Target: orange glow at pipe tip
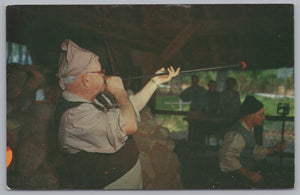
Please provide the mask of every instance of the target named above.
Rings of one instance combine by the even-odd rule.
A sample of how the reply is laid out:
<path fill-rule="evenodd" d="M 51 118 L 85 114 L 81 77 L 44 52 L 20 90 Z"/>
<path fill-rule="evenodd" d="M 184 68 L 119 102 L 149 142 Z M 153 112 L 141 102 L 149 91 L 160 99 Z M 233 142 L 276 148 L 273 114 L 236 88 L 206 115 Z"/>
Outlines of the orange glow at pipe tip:
<path fill-rule="evenodd" d="M 241 62 L 241 66 L 242 64 L 241 69 L 246 69 L 246 65 L 247 67 L 246 62 L 242 61 Z"/>
<path fill-rule="evenodd" d="M 6 166 L 7 168 L 10 164 L 12 160 L 13 156 L 13 154 L 11 149 L 8 145 L 7 147 L 6 150 Z"/>

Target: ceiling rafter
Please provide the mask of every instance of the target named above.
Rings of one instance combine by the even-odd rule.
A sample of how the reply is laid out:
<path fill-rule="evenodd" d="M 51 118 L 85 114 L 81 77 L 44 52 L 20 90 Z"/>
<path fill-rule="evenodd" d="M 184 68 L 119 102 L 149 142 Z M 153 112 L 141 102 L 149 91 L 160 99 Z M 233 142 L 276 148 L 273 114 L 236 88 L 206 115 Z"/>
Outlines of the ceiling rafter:
<path fill-rule="evenodd" d="M 47 56 L 53 58 L 63 38 L 69 37 L 77 41 L 80 45 L 95 49 L 98 47 L 105 48 L 105 41 L 108 40 L 119 45 L 125 52 L 131 48 L 146 53 L 151 53 L 160 57 L 161 63 L 167 66 L 171 63 L 183 62 L 187 64 L 194 64 L 198 62 L 205 65 L 212 64 L 212 54 L 219 53 L 223 63 L 230 63 L 234 59 L 244 58 L 256 61 L 256 67 L 263 66 L 267 62 L 276 66 L 280 66 L 278 58 L 281 64 L 286 62 L 287 66 L 293 66 L 293 60 L 294 22 L 292 5 L 258 5 L 254 6 L 250 5 L 244 6 L 239 5 L 217 6 L 212 5 L 208 6 L 211 13 L 211 19 L 205 18 L 204 5 L 193 5 L 184 9 L 170 8 L 163 5 L 149 6 L 130 5 L 132 6 L 92 5 L 37 6 L 8 6 L 7 33 L 7 40 L 25 43 L 32 46 L 36 56 L 42 56 L 36 61 L 43 62 Z M 54 59 L 47 59 L 48 64 L 54 63 Z M 35 48 L 40 46 L 41 42 L 48 47 Z M 214 44 L 217 51 L 212 49 L 210 42 Z M 105 8 L 112 14 L 105 15 Z M 262 58 L 261 52 L 268 57 Z"/>
<path fill-rule="evenodd" d="M 170 43 L 163 51 L 160 55 L 160 63 L 158 64 L 163 64 L 169 61 L 185 44 L 194 34 L 198 28 L 199 26 L 199 24 L 188 24 L 182 29 Z"/>
<path fill-rule="evenodd" d="M 76 12 L 78 14 L 79 12 L 81 17 L 83 16 L 89 18 L 93 20 L 93 22 L 98 21 L 99 21 L 99 23 L 103 22 L 105 24 L 109 24 L 110 28 L 114 28 L 119 29 L 120 32 L 125 31 L 129 33 L 127 34 L 135 34 L 139 35 L 145 39 L 153 40 L 155 44 L 160 46 L 161 45 L 166 44 L 169 42 L 167 40 L 161 37 L 157 34 L 155 34 L 147 30 L 144 30 L 135 26 L 130 25 L 121 23 L 112 19 L 108 19 L 100 15 L 95 13 L 91 13 L 90 11 L 83 8 L 77 7 L 72 7 L 71 10 Z M 133 37 L 135 36 L 131 36 L 130 39 L 138 39 L 136 38 L 140 36 Z M 106 31 L 110 31 L 110 29 L 105 29 Z M 127 39 L 129 38 L 127 37 L 123 36 Z M 106 28 L 107 26 L 103 27 Z M 115 32 L 118 33 L 118 31 Z"/>

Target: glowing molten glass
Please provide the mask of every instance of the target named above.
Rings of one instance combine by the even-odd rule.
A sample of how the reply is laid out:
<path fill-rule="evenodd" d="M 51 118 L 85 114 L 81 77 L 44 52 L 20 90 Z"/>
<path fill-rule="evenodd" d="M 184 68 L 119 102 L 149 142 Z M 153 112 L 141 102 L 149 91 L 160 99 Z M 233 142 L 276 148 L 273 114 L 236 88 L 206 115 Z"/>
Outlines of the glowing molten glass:
<path fill-rule="evenodd" d="M 241 62 L 241 66 L 242 64 L 241 69 L 246 69 L 247 65 L 246 62 L 242 61 Z"/>
<path fill-rule="evenodd" d="M 10 164 L 12 160 L 13 156 L 13 154 L 11 148 L 8 146 L 7 145 L 6 152 L 6 159 L 7 163 L 6 161 L 6 166 L 7 168 Z"/>

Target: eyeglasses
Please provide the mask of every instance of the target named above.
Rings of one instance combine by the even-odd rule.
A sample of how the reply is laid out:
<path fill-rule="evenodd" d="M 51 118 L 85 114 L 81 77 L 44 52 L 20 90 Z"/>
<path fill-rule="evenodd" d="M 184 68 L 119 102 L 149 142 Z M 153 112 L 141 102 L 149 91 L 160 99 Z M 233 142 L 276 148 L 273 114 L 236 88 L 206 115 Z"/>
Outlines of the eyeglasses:
<path fill-rule="evenodd" d="M 94 73 L 105 74 L 106 70 L 105 72 L 105 69 L 100 70 L 102 71 L 89 71 L 85 73 Z"/>

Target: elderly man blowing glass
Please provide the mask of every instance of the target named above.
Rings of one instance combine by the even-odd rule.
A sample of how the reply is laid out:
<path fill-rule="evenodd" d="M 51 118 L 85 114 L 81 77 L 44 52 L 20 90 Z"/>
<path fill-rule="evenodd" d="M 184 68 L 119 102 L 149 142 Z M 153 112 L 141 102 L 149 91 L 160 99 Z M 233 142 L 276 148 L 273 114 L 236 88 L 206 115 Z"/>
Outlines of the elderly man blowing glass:
<path fill-rule="evenodd" d="M 223 143 L 219 151 L 219 166 L 223 173 L 223 180 L 222 180 L 224 187 L 233 188 L 247 188 L 264 187 L 263 183 L 264 179 L 257 169 L 255 161 L 264 159 L 266 155 L 284 150 L 286 146 L 286 142 L 280 142 L 274 147 L 266 148 L 255 143 L 255 139 L 253 135 L 253 128 L 256 126 L 261 126 L 265 119 L 264 112 L 264 105 L 253 96 L 247 96 L 242 104 L 240 108 L 240 121 L 233 126 L 231 131 L 225 134 Z"/>
<path fill-rule="evenodd" d="M 143 89 L 133 96 L 129 97 L 124 88 L 121 78 L 116 76 L 105 76 L 98 56 L 91 52 L 80 47 L 70 40 L 66 40 L 61 44 L 62 51 L 59 63 L 59 71 L 58 76 L 60 79 L 59 84 L 63 91 L 57 105 L 56 118 L 58 129 L 58 140 L 59 146 L 66 156 L 65 164 L 66 169 L 64 178 L 70 181 L 71 188 L 78 189 L 142 189 L 141 171 L 141 167 L 138 155 L 139 153 L 135 142 L 132 136 L 138 129 L 139 112 L 147 103 L 157 88 L 159 84 L 167 82 L 179 74 L 180 69 L 175 70 L 171 67 L 167 69 L 169 75 L 158 76 L 154 77 L 145 85 Z M 96 100 L 96 96 L 105 91 L 113 95 L 118 107 L 107 108 L 104 104 Z M 155 73 L 160 73 L 164 71 L 163 67 Z"/>

